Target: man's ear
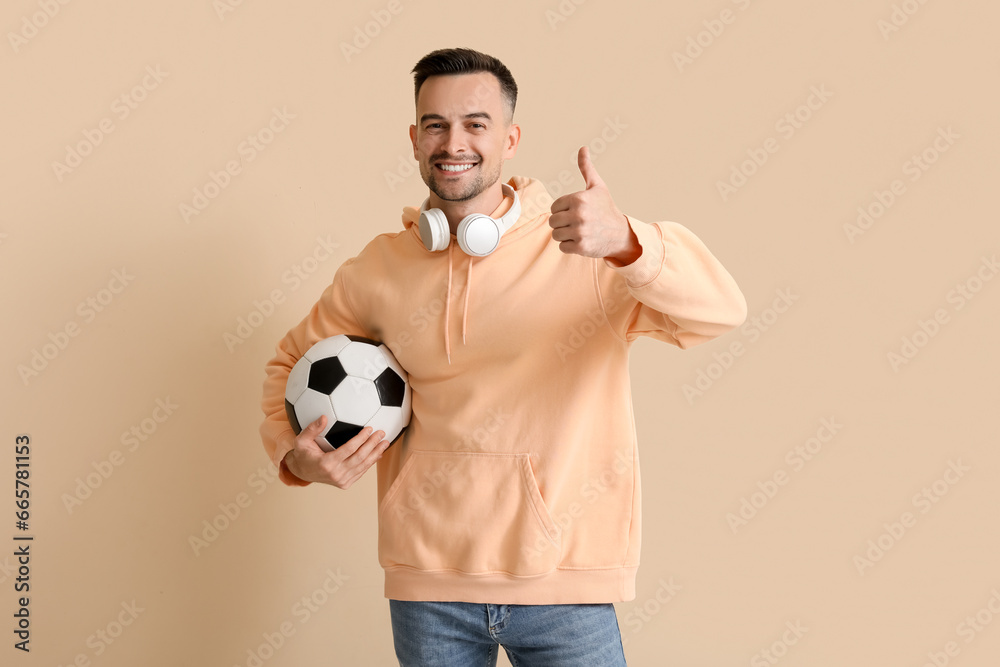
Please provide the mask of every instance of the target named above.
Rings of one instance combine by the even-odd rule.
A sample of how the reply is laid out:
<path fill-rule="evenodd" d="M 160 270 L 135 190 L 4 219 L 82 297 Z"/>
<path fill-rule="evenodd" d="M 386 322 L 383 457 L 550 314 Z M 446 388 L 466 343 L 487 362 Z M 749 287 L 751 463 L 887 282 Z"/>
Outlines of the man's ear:
<path fill-rule="evenodd" d="M 506 159 L 510 159 L 514 157 L 518 146 L 521 134 L 520 125 L 512 123 L 509 128 L 506 138 L 504 157 Z"/>
<path fill-rule="evenodd" d="M 409 128 L 409 135 L 413 149 L 413 157 L 419 161 L 417 157 L 416 136 L 416 125 L 411 125 Z"/>

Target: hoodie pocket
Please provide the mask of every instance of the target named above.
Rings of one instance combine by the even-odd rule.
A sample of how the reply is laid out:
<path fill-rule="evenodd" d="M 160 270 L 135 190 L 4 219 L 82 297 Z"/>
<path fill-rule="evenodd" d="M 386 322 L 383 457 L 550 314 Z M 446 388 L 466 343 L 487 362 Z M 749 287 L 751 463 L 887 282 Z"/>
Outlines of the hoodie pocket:
<path fill-rule="evenodd" d="M 542 498 L 527 453 L 502 454 L 494 453 L 419 451 L 412 451 L 385 496 L 379 511 L 379 561 L 384 568 L 402 566 L 431 571 L 458 571 L 472 574 L 505 573 L 521 576 L 539 575 L 553 570 L 559 562 L 561 551 L 558 530 Z"/>

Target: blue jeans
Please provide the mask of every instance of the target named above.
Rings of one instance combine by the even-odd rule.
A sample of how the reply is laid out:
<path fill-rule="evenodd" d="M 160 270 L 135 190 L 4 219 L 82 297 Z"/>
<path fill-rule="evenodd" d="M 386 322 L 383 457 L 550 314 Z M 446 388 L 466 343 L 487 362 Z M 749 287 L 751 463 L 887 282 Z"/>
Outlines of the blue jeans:
<path fill-rule="evenodd" d="M 479 604 L 460 602 L 421 602 L 389 600 L 395 651 L 401 667 L 492 667 L 496 665 L 499 645 L 503 647 L 513 667 L 617 667 L 626 665 L 621 637 L 614 606 L 610 604 L 516 605 Z"/>

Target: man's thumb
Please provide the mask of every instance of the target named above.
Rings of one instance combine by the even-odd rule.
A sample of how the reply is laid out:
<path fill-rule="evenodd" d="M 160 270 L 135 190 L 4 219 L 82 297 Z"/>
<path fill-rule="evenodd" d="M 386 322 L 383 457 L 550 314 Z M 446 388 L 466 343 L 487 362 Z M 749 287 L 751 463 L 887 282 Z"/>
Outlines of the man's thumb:
<path fill-rule="evenodd" d="M 319 434 L 325 428 L 326 422 L 326 415 L 322 415 L 313 422 L 309 424 L 307 428 Z"/>
<path fill-rule="evenodd" d="M 578 154 L 578 164 L 587 189 L 604 185 L 603 181 L 599 175 L 591 160 L 588 146 L 582 146 Z"/>

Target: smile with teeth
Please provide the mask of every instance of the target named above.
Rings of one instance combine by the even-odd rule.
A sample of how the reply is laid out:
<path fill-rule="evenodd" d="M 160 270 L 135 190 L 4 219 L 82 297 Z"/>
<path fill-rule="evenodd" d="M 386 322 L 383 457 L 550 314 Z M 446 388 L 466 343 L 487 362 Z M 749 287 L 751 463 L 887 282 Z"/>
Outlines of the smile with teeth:
<path fill-rule="evenodd" d="M 447 164 L 439 163 L 435 166 L 444 171 L 453 172 L 463 172 L 468 170 L 472 168 L 477 163 L 451 164 Z"/>

